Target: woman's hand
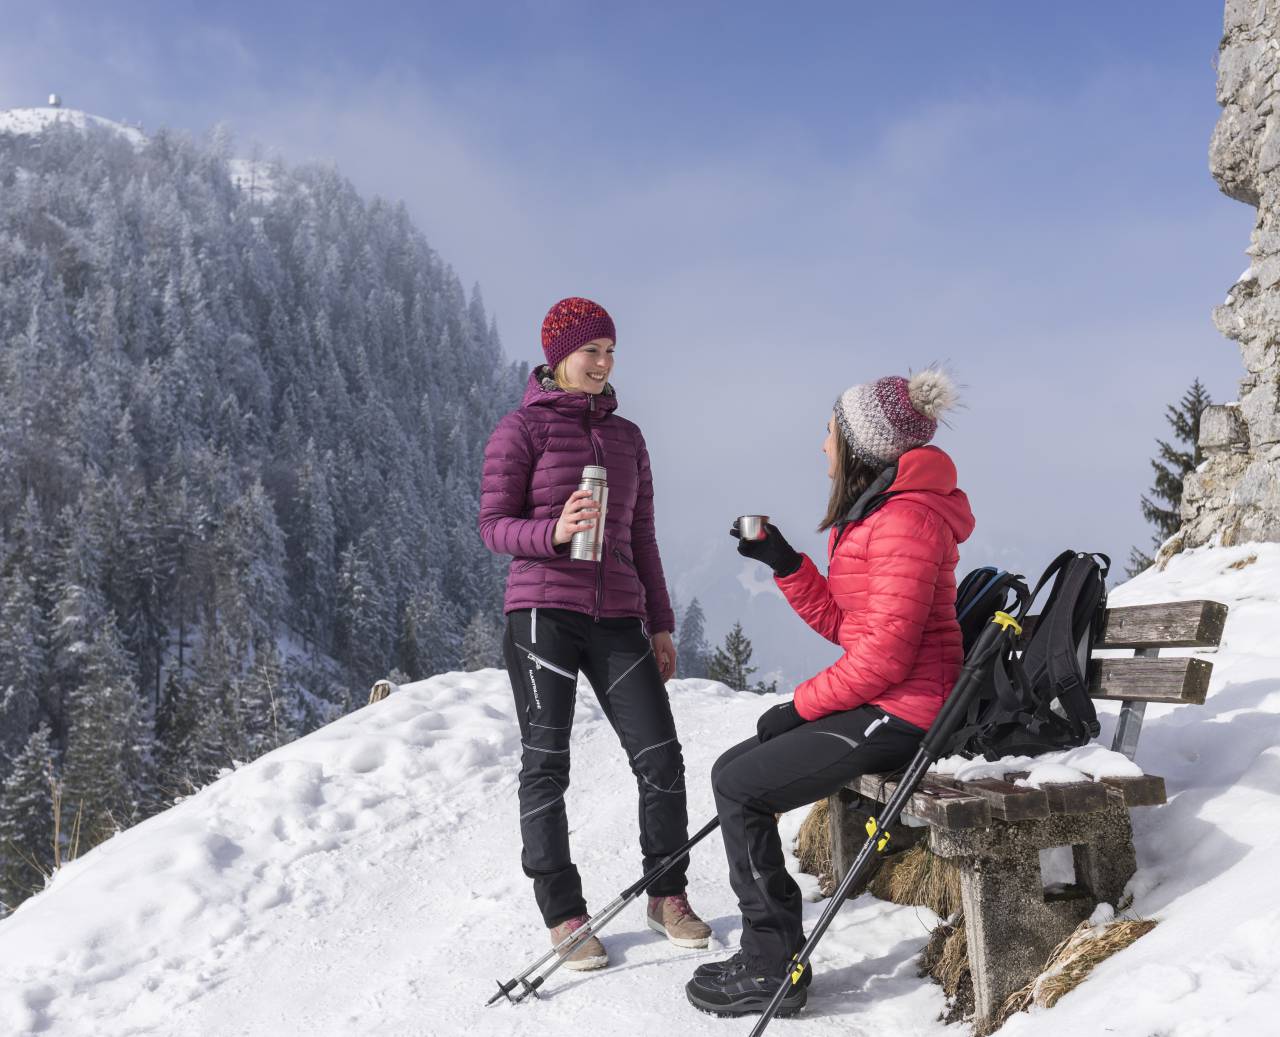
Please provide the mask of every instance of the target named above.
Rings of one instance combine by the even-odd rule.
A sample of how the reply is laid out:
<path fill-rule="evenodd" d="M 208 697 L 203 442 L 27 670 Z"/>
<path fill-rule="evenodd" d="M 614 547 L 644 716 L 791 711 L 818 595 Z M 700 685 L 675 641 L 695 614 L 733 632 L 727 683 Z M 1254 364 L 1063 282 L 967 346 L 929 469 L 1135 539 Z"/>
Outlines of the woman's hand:
<path fill-rule="evenodd" d="M 578 489 L 571 495 L 565 505 L 553 531 L 553 543 L 558 546 L 569 543 L 575 533 L 592 528 L 599 515 L 599 509 L 589 490 Z"/>
<path fill-rule="evenodd" d="M 799 715 L 793 700 L 773 706 L 760 716 L 757 723 L 757 734 L 759 742 L 763 743 L 789 731 L 805 723 L 804 718 Z"/>
<path fill-rule="evenodd" d="M 651 642 L 660 673 L 664 682 L 675 676 L 676 670 L 677 654 L 670 632 L 660 632 L 653 635 Z"/>
<path fill-rule="evenodd" d="M 802 562 L 802 556 L 792 548 L 774 524 L 768 523 L 764 526 L 765 536 L 758 540 L 742 539 L 736 520 L 731 527 L 730 534 L 739 540 L 737 548 L 739 554 L 765 563 L 774 571 L 775 576 L 782 577 L 790 575 L 798 570 Z"/>

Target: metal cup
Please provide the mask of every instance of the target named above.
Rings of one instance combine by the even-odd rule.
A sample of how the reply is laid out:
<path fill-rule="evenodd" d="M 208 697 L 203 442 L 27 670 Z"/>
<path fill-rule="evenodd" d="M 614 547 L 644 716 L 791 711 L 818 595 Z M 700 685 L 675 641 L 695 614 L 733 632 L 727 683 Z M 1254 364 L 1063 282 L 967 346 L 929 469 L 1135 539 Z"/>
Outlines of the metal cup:
<path fill-rule="evenodd" d="M 767 534 L 765 527 L 769 520 L 769 515 L 745 515 L 738 517 L 737 522 L 740 537 L 744 540 L 762 540 L 766 538 Z"/>

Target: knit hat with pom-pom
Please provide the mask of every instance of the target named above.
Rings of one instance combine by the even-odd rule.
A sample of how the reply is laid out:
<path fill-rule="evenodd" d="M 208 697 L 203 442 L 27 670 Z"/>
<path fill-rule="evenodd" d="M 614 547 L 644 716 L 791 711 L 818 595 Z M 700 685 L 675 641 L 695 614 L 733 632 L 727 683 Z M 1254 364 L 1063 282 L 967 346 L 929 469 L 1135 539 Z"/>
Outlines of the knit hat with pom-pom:
<path fill-rule="evenodd" d="M 860 459 L 878 470 L 894 462 L 907 451 L 928 444 L 936 434 L 939 415 L 955 405 L 956 393 L 952 381 L 943 370 L 927 368 L 908 377 L 889 376 L 849 388 L 835 401 L 834 412 L 838 428 L 852 452 Z"/>
<path fill-rule="evenodd" d="M 608 338 L 616 343 L 616 332 L 612 317 L 598 304 L 582 297 L 570 297 L 561 300 L 553 305 L 544 319 L 541 334 L 543 350 L 548 364 L 553 368 L 562 360 L 590 341 L 599 338 Z"/>

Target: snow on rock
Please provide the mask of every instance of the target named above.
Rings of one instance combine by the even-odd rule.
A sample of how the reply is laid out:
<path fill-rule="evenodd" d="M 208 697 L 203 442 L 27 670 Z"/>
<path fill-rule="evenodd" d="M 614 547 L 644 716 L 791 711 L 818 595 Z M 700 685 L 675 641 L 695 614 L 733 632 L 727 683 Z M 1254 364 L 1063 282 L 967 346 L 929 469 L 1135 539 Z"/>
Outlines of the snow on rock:
<path fill-rule="evenodd" d="M 146 143 L 146 136 L 138 128 L 78 110 L 55 107 L 19 108 L 0 110 L 0 134 L 8 133 L 17 135 L 38 134 L 56 124 L 67 125 L 82 130 L 92 127 L 117 132 L 126 138 L 137 148 Z"/>
<path fill-rule="evenodd" d="M 0 1033 L 76 1035 L 439 1035 L 557 1037 L 566 1033 L 726 1035 L 750 1028 L 694 1012 L 681 990 L 695 966 L 736 947 L 740 924 L 717 832 L 694 851 L 690 872 L 692 902 L 714 928 L 716 945 L 705 951 L 676 950 L 645 928 L 642 903 L 631 906 L 605 934 L 612 967 L 594 974 L 555 974 L 538 1003 L 482 1007 L 495 986 L 547 945 L 527 882 L 520 870 L 515 778 L 520 744 L 504 673 L 442 674 L 413 684 L 233 773 L 64 868 L 49 887 L 0 924 Z M 1113 603 L 1211 597 L 1232 607 L 1208 702 L 1200 707 L 1149 707 L 1137 765 L 1167 778 L 1170 803 L 1133 812 L 1140 869 L 1131 884 L 1135 913 L 1162 923 L 1050 1009 L 1014 1017 L 1001 1032 L 1012 1037 L 1078 1037 L 1082 1034 L 1235 1035 L 1269 1033 L 1280 1006 L 1280 906 L 1271 894 L 1280 827 L 1280 544 L 1193 551 L 1113 592 Z M 961 1034 L 937 1021 L 944 1004 L 939 988 L 915 974 L 933 915 L 862 896 L 844 907 L 818 950 L 809 1007 L 799 1021 L 774 1025 L 806 1034 Z M 571 837 L 590 905 L 599 909 L 639 874 L 633 775 L 592 693 L 581 685 L 575 722 L 573 784 L 568 793 Z M 782 697 L 742 694 L 708 681 L 676 680 L 669 685 L 688 767 L 691 828 L 713 815 L 708 773 L 718 752 L 753 731 L 756 715 Z M 1114 764 L 1103 749 L 1036 764 L 1099 774 Z M 793 811 L 779 823 L 788 846 L 805 812 Z M 826 902 L 804 906 L 810 926 Z M 798 877 L 808 897 L 816 880 Z"/>

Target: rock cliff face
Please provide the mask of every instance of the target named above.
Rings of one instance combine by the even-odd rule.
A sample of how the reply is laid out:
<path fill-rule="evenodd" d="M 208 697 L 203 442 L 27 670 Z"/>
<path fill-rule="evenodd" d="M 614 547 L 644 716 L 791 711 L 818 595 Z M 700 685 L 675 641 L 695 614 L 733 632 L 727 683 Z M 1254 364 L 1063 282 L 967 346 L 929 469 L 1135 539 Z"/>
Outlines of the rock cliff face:
<path fill-rule="evenodd" d="M 1239 342 L 1246 372 L 1241 381 L 1239 402 L 1212 407 L 1202 418 L 1200 443 L 1207 460 L 1185 480 L 1181 532 L 1162 548 L 1161 556 L 1206 543 L 1232 544 L 1250 540 L 1280 541 L 1280 5 L 1273 0 L 1227 0 L 1218 63 L 1217 99 L 1223 110 L 1210 143 L 1210 169 L 1225 194 L 1257 208 L 1257 220 L 1248 248 L 1252 264 L 1214 313 L 1215 324 L 1225 336 Z"/>

